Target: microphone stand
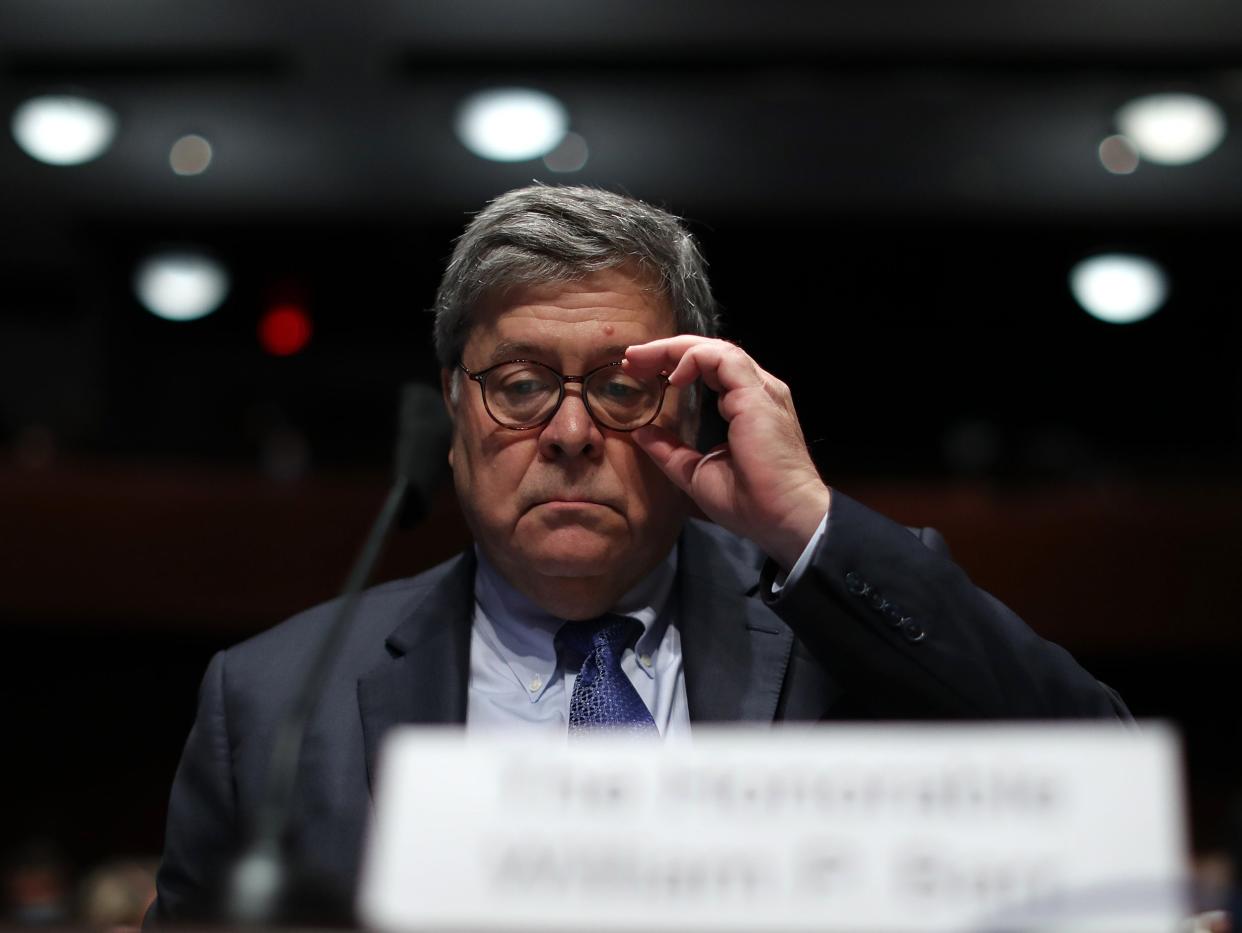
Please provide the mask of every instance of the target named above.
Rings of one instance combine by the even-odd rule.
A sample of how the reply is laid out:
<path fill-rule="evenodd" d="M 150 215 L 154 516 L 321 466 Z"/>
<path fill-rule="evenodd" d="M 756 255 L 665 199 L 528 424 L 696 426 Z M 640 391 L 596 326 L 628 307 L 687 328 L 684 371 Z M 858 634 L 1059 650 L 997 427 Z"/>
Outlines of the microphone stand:
<path fill-rule="evenodd" d="M 395 480 L 362 548 L 350 570 L 331 623 L 293 703 L 278 728 L 272 750 L 262 802 L 253 825 L 250 842 L 228 875 L 222 908 L 225 922 L 253 926 L 269 926 L 285 923 L 342 926 L 353 926 L 352 892 L 335 891 L 319 879 L 310 878 L 286 851 L 286 834 L 289 825 L 301 751 L 306 729 L 348 632 L 361 595 L 381 555 L 389 532 L 399 518 L 405 527 L 425 517 L 428 495 L 447 463 L 442 451 L 449 428 L 439 395 L 425 385 L 411 384 L 403 386 L 397 448 Z"/>

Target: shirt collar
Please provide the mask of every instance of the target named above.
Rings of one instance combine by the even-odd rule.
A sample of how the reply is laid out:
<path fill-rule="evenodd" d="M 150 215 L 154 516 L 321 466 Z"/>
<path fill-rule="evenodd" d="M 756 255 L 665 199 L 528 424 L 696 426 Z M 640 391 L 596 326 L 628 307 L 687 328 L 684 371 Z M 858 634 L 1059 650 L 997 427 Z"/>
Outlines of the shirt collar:
<path fill-rule="evenodd" d="M 548 613 L 508 583 L 476 544 L 477 568 L 474 587 L 476 604 L 475 625 L 479 635 L 506 664 L 533 702 L 543 695 L 556 673 L 557 660 L 553 637 L 565 621 Z M 638 668 L 653 678 L 657 651 L 669 623 L 668 607 L 678 566 L 678 545 L 674 545 L 666 556 L 650 573 L 624 594 L 610 611 L 638 619 L 644 628 L 635 646 L 635 653 L 645 659 Z"/>

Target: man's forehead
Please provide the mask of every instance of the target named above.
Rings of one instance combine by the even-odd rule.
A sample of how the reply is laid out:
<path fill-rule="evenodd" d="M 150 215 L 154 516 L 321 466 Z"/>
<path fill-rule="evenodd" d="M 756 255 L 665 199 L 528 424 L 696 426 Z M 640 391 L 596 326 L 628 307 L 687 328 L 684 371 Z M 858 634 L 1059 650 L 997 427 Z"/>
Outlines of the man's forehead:
<path fill-rule="evenodd" d="M 476 303 L 476 315 L 482 318 L 526 307 L 556 307 L 568 312 L 580 310 L 631 308 L 646 314 L 670 313 L 666 293 L 646 276 L 635 274 L 627 265 L 565 279 L 553 279 L 514 283 L 485 292 Z"/>
<path fill-rule="evenodd" d="M 570 270 L 553 271 L 544 278 L 537 273 L 529 277 L 519 276 L 490 292 L 497 295 L 524 293 L 536 296 L 555 293 L 565 289 L 581 289 L 586 290 L 615 288 L 643 291 L 654 302 L 662 302 L 664 290 L 661 285 L 661 279 L 634 261 L 625 261 L 618 265 L 582 272 L 574 272 Z"/>
<path fill-rule="evenodd" d="M 466 343 L 495 361 L 547 355 L 561 349 L 584 350 L 594 356 L 622 357 L 627 346 L 675 333 L 674 317 L 662 292 L 619 270 L 607 270 L 577 279 L 516 285 L 490 294 L 476 305 Z"/>

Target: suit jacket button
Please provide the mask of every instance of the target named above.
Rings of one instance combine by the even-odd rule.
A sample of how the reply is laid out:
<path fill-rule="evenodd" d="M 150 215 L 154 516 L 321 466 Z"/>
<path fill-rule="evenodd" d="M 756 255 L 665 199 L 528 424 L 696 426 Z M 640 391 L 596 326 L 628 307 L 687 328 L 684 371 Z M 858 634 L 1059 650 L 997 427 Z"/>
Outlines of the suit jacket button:
<path fill-rule="evenodd" d="M 873 589 L 868 596 L 868 601 L 872 609 L 882 611 L 883 607 L 888 601 L 877 591 Z"/>
<path fill-rule="evenodd" d="M 912 642 L 917 642 L 923 640 L 926 634 L 924 628 L 911 618 L 904 618 L 901 623 L 901 629 L 906 638 Z"/>
<path fill-rule="evenodd" d="M 870 589 L 857 573 L 852 571 L 846 574 L 846 584 L 849 592 L 856 595 L 863 595 Z"/>
<path fill-rule="evenodd" d="M 904 619 L 909 618 L 904 616 L 900 607 L 893 603 L 886 600 L 880 610 L 890 625 L 896 626 L 900 625 Z"/>

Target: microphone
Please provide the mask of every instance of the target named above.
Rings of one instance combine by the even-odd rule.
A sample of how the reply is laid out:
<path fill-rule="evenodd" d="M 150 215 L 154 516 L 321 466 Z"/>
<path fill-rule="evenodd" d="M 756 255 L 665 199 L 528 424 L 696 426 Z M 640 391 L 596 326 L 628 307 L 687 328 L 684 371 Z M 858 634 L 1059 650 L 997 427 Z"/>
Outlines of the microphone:
<path fill-rule="evenodd" d="M 452 425 L 439 392 L 423 383 L 408 383 L 402 389 L 398 417 L 397 441 L 394 460 L 396 483 L 405 483 L 408 493 L 399 515 L 399 525 L 402 529 L 413 527 L 425 518 L 433 496 L 448 472 L 447 453 L 450 443 Z"/>
<path fill-rule="evenodd" d="M 304 733 L 354 616 L 360 594 L 369 581 L 391 527 L 399 520 L 402 527 L 411 527 L 425 517 L 438 484 L 447 470 L 447 455 L 451 426 L 439 393 L 425 384 L 409 383 L 402 388 L 399 409 L 394 482 L 343 587 L 335 615 L 291 708 L 278 727 L 269 764 L 264 796 L 247 847 L 225 880 L 224 902 L 218 905 L 226 922 L 249 925 L 352 925 L 352 892 L 332 890 L 295 863 L 286 850 L 285 836 L 289 823 Z"/>

